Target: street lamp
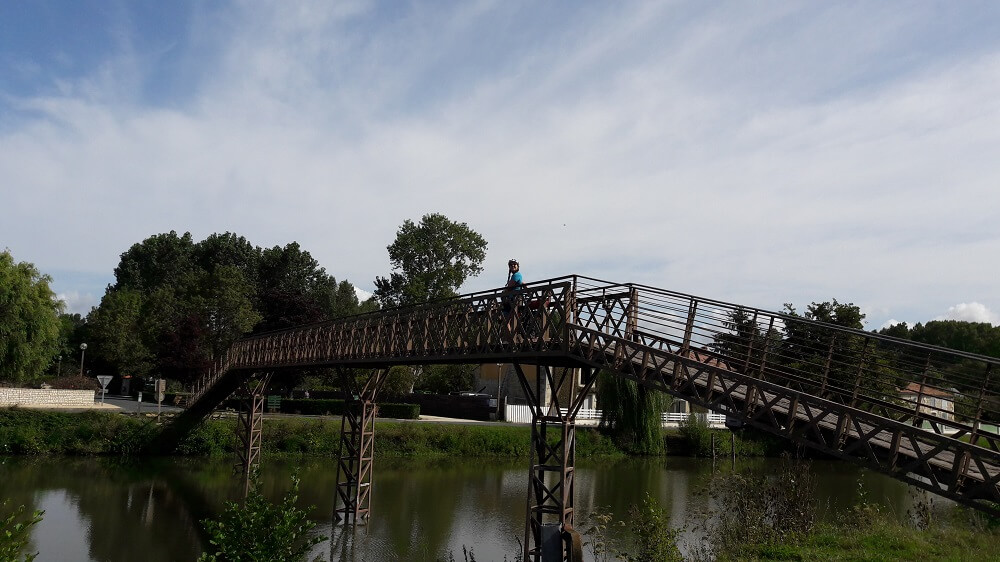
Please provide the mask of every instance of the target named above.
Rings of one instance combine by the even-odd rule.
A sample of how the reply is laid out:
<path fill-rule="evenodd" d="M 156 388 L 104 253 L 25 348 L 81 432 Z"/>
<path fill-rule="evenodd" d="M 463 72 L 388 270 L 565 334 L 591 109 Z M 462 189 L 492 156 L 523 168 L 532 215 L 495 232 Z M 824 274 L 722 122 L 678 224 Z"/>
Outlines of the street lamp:
<path fill-rule="evenodd" d="M 84 372 L 83 368 L 84 366 L 84 362 L 85 352 L 88 347 L 86 343 L 81 343 L 80 346 L 81 353 L 80 370 L 80 376 L 82 377 Z"/>

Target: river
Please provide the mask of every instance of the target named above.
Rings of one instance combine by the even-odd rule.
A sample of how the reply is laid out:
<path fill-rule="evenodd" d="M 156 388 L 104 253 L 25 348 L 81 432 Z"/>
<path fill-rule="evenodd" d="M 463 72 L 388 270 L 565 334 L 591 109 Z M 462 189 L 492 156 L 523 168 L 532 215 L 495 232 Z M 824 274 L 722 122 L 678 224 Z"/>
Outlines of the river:
<path fill-rule="evenodd" d="M 197 521 L 220 514 L 227 501 L 237 500 L 243 487 L 230 460 L 159 458 L 125 463 L 112 459 L 0 457 L 0 498 L 8 498 L 8 507 L 20 505 L 45 510 L 44 520 L 33 528 L 32 547 L 40 561 L 179 561 L 196 559 L 207 542 Z M 262 466 L 261 483 L 263 494 L 277 502 L 290 487 L 293 470 L 301 477 L 299 504 L 317 524 L 315 530 L 332 539 L 319 544 L 313 554 L 323 560 L 338 561 L 463 559 L 463 547 L 472 549 L 477 561 L 513 560 L 524 531 L 528 476 L 526 459 L 512 462 L 476 459 L 453 459 L 436 461 L 376 460 L 371 522 L 352 531 L 331 524 L 337 465 L 333 460 L 309 458 L 272 460 Z M 591 513 L 607 513 L 617 521 L 627 520 L 628 508 L 649 493 L 671 515 L 671 525 L 691 527 L 704 516 L 704 493 L 714 470 L 731 470 L 728 462 L 713 466 L 712 460 L 671 457 L 664 459 L 610 462 L 580 461 L 576 471 L 577 528 L 585 528 Z M 915 499 L 924 497 L 902 483 L 843 462 L 812 461 L 822 517 L 835 517 L 856 501 L 861 491 L 903 519 Z M 741 468 L 772 473 L 778 461 L 772 459 L 741 462 Z M 698 531 L 688 530 L 684 540 L 695 543 Z"/>

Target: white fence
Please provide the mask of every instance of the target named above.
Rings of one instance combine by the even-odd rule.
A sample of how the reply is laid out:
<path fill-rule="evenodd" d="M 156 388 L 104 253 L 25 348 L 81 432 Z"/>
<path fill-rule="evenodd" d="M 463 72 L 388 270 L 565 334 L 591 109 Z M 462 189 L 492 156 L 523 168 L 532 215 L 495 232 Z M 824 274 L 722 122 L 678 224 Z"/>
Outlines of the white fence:
<path fill-rule="evenodd" d="M 681 423 L 687 421 L 691 415 L 706 422 L 711 428 L 721 428 L 725 426 L 726 415 L 710 413 L 704 414 L 673 413 L 662 413 L 662 427 L 677 427 Z M 506 404 L 505 409 L 505 420 L 514 423 L 531 423 L 531 407 L 527 405 L 516 405 Z M 576 419 L 576 425 L 598 425 L 602 415 L 602 411 L 597 409 L 581 409 L 578 413 Z M 561 408 L 561 413 L 565 415 L 568 411 Z"/>

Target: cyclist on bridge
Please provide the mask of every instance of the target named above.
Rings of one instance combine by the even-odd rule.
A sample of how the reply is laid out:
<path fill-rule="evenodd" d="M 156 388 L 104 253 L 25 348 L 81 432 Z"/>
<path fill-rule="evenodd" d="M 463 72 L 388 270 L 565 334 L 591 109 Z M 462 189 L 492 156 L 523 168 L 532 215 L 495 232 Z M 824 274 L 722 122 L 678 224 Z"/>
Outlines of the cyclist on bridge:
<path fill-rule="evenodd" d="M 519 270 L 519 262 L 515 259 L 511 259 L 508 263 L 509 270 L 507 283 L 503 298 L 503 309 L 504 313 L 508 318 L 508 330 L 513 331 L 514 310 L 517 305 L 517 300 L 523 287 L 523 280 L 522 275 Z"/>

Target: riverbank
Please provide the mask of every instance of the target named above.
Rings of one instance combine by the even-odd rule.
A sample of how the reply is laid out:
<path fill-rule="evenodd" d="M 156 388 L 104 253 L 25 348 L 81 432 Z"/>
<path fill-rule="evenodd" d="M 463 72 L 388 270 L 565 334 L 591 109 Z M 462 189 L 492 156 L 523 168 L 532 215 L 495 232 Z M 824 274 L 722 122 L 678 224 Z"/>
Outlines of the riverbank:
<path fill-rule="evenodd" d="M 96 411 L 75 413 L 13 409 L 0 410 L 0 454 L 19 455 L 103 455 L 134 456 L 151 440 L 159 429 L 155 418 L 128 416 Z M 498 457 L 527 458 L 530 454 L 530 427 L 525 425 L 429 423 L 376 421 L 375 453 L 381 457 Z M 280 417 L 267 419 L 263 426 L 262 447 L 265 454 L 335 455 L 339 448 L 341 423 L 339 418 Z M 743 436 L 734 437 L 727 431 L 716 432 L 721 436 L 712 441 L 712 429 L 692 427 L 664 434 L 666 455 L 712 456 L 713 446 L 716 455 L 726 458 L 735 443 L 739 457 L 774 455 L 781 450 L 780 442 L 764 438 Z M 181 441 L 174 453 L 185 456 L 217 456 L 229 454 L 236 450 L 235 418 L 207 419 Z M 576 431 L 576 454 L 578 458 L 630 456 L 630 452 L 599 429 L 579 427 Z"/>

